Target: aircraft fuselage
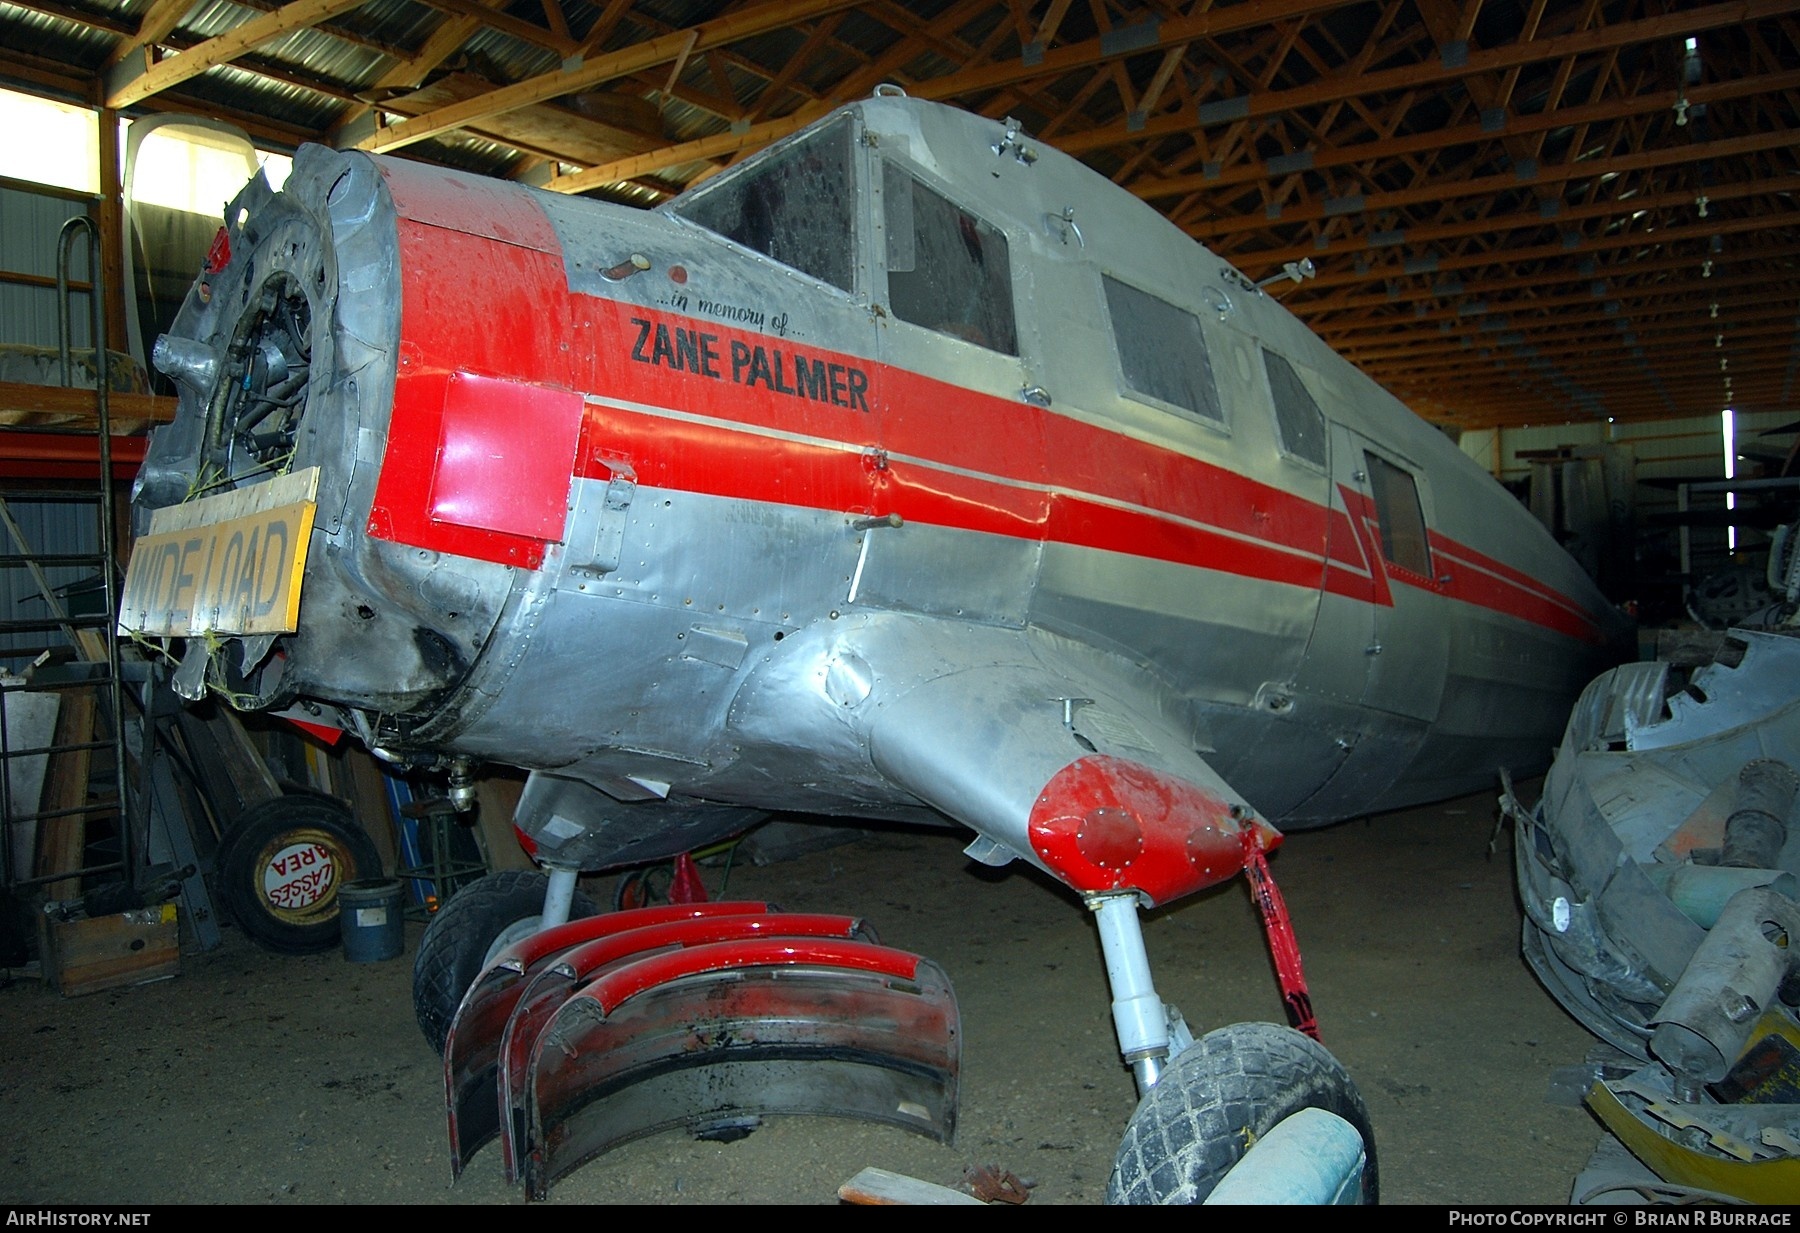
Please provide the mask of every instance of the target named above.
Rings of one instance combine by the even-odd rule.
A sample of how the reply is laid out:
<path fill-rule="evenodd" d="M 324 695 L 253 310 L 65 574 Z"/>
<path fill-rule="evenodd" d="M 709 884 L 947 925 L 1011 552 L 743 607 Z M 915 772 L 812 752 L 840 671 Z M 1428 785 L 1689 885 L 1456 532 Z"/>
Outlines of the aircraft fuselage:
<path fill-rule="evenodd" d="M 1595 588 L 1522 507 L 1448 440 L 1339 358 L 1269 296 L 1141 203 L 1075 162 L 990 120 L 900 98 L 872 98 L 651 213 L 412 164 L 308 148 L 280 198 L 248 190 L 227 219 L 231 256 L 188 301 L 163 368 L 184 379 L 182 419 L 158 436 L 139 488 L 144 509 L 180 502 L 205 474 L 253 490 L 265 470 L 321 468 L 295 632 L 237 634 L 195 672 L 262 706 L 298 705 L 390 752 L 425 750 L 534 767 L 623 803 L 689 799 L 759 808 L 904 818 L 947 815 L 1019 850 L 1030 800 L 1059 762 L 1013 770 L 1008 742 L 1039 721 L 1085 748 L 1207 784 L 1196 758 L 1267 820 L 1300 827 L 1489 785 L 1497 768 L 1544 765 L 1575 694 L 1609 653 L 1619 626 Z M 310 375 L 287 439 L 257 397 L 304 368 Z M 199 633 L 154 623 L 158 591 L 141 585 L 122 621 L 152 634 Z M 223 586 L 195 556 L 193 595 Z"/>

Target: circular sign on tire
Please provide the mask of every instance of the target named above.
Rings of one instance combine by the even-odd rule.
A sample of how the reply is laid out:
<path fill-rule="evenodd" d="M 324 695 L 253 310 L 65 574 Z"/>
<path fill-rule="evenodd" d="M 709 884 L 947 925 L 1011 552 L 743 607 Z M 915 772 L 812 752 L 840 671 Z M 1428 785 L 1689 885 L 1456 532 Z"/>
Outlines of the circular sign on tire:
<path fill-rule="evenodd" d="M 293 955 L 329 950 L 339 943 L 338 890 L 352 881 L 381 876 L 381 862 L 373 844 L 346 806 L 330 798 L 290 794 L 246 809 L 226 836 L 217 859 L 221 895 L 246 934 L 269 949 Z"/>

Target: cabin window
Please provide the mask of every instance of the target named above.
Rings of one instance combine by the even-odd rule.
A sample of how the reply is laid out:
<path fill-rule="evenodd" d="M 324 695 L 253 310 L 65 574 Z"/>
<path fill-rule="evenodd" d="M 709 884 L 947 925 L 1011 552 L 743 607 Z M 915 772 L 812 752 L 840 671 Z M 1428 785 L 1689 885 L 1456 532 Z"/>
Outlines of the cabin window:
<path fill-rule="evenodd" d="M 1322 412 L 1293 367 L 1285 358 L 1265 349 L 1263 355 L 1273 403 L 1281 446 L 1288 454 L 1322 467 L 1326 465 L 1326 424 Z"/>
<path fill-rule="evenodd" d="M 755 251 L 846 291 L 853 286 L 855 235 L 852 122 L 847 114 L 804 139 L 776 150 L 741 173 L 676 200 L 673 212 Z"/>
<path fill-rule="evenodd" d="M 1200 322 L 1195 315 L 1109 276 L 1102 279 L 1125 388 L 1135 395 L 1183 410 L 1219 425 L 1225 422 Z"/>
<path fill-rule="evenodd" d="M 895 317 L 1007 355 L 1018 355 L 1007 239 L 1003 232 L 967 212 L 893 164 L 884 164 L 883 192 L 889 305 Z"/>
<path fill-rule="evenodd" d="M 1432 574 L 1426 527 L 1414 477 L 1410 472 L 1370 452 L 1365 451 L 1367 470 L 1378 519 L 1384 556 L 1392 564 L 1428 579 Z"/>

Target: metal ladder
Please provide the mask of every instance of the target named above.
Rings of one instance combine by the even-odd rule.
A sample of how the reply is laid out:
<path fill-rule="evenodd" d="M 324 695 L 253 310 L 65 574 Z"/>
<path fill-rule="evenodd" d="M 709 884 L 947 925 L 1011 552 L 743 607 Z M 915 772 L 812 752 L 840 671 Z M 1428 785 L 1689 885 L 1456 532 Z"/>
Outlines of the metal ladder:
<path fill-rule="evenodd" d="M 10 892 L 41 891 L 50 899 L 77 899 L 114 874 L 130 893 L 142 891 L 146 857 L 173 870 L 194 936 L 208 949 L 218 943 L 217 924 L 186 821 L 173 807 L 166 758 L 155 757 L 154 724 L 143 719 L 153 699 L 147 664 L 123 664 L 116 628 L 118 588 L 114 535 L 116 513 L 108 400 L 108 357 L 101 321 L 104 298 L 97 228 L 90 217 L 78 216 L 63 226 L 58 254 L 59 335 L 63 384 L 71 385 L 68 267 L 72 240 L 85 228 L 90 243 L 91 337 L 95 343 L 96 424 L 99 483 L 93 492 L 31 490 L 0 492 L 0 520 L 10 544 L 0 544 L 0 569 L 27 573 L 45 609 L 42 617 L 0 613 L 0 806 L 0 882 Z M 29 500 L 49 507 L 91 505 L 95 527 L 80 551 L 38 553 L 11 504 Z M 65 600 L 72 587 L 52 584 L 50 570 L 71 570 L 98 580 L 98 611 L 76 613 Z M 57 662 L 57 634 L 75 655 L 70 662 Z M 132 767 L 141 775 L 140 791 L 130 789 Z M 138 716 L 127 720 L 126 701 L 133 702 Z M 128 675 L 140 688 L 128 691 Z"/>

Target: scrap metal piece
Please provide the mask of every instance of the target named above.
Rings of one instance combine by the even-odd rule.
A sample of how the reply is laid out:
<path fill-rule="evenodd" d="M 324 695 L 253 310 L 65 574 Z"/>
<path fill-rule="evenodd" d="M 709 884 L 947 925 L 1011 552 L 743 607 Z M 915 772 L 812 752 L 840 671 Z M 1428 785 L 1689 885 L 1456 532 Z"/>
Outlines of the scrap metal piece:
<path fill-rule="evenodd" d="M 1029 1200 L 1032 1183 L 997 1165 L 968 1166 L 964 1173 L 963 1184 L 970 1194 L 985 1203 L 1002 1202 L 1017 1205 Z"/>
<path fill-rule="evenodd" d="M 647 925 L 609 935 L 564 953 L 525 988 L 505 1026 L 499 1045 L 496 1105 L 500 1116 L 503 1173 L 509 1183 L 519 1181 L 522 1162 L 530 1144 L 527 1104 L 531 1070 L 543 1032 L 566 1003 L 601 974 L 651 956 L 681 948 L 770 939 L 851 939 L 874 943 L 873 931 L 860 919 L 837 915 L 775 913 L 764 915 L 728 915 Z"/>
<path fill-rule="evenodd" d="M 1750 1144 L 1689 1111 L 1690 1107 L 1654 1100 L 1645 1107 L 1644 1113 L 1675 1128 L 1696 1130 L 1703 1134 L 1708 1145 L 1733 1158 L 1747 1162 L 1757 1159 L 1758 1153 Z"/>
<path fill-rule="evenodd" d="M 1800 1189 L 1800 1157 L 1785 1151 L 1780 1142 L 1800 1130 L 1800 1107 L 1789 1105 L 1700 1105 L 1675 1099 L 1671 1078 L 1665 1068 L 1652 1066 L 1624 1080 L 1595 1083 L 1587 1102 L 1610 1132 L 1664 1181 L 1755 1203 L 1788 1204 Z M 1712 1140 L 1715 1133 L 1731 1136 L 1750 1147 L 1757 1159 L 1749 1160 L 1719 1151 Z M 1696 1125 L 1685 1129 L 1673 1124 L 1675 1118 L 1693 1117 Z M 1651 1111 L 1652 1104 L 1662 1107 L 1658 1114 Z"/>
<path fill-rule="evenodd" d="M 1663 1009 L 1730 898 L 1749 884 L 1767 884 L 1779 899 L 1796 885 L 1795 848 L 1774 841 L 1771 820 L 1791 809 L 1790 767 L 1800 766 L 1800 707 L 1791 686 L 1800 668 L 1800 639 L 1786 633 L 1738 629 L 1722 641 L 1716 660 L 1696 670 L 1687 686 L 1679 688 L 1668 664 L 1638 665 L 1601 675 L 1579 699 L 1538 808 L 1519 821 L 1515 854 L 1525 921 L 1523 944 L 1530 965 L 1565 1007 L 1605 1041 L 1643 1060 L 1651 1057 L 1651 1030 L 1670 1013 Z M 1767 863 L 1753 870 L 1713 863 L 1728 845 L 1736 858 Z M 1753 995 L 1760 1008 L 1771 1004 L 1765 995 Z M 1730 1014 L 1753 1013 L 1739 1003 Z"/>
<path fill-rule="evenodd" d="M 522 1164 L 528 1199 L 544 1199 L 553 1183 L 598 1155 L 629 1140 L 678 1126 L 699 1132 L 719 1123 L 776 1114 L 810 1114 L 849 1117 L 896 1125 L 948 1143 L 954 1136 L 960 1060 L 960 1020 L 949 979 L 937 965 L 917 955 L 858 941 L 811 938 L 724 942 L 657 954 L 608 970 L 566 1001 L 538 1037 L 525 1086 L 526 1146 Z"/>
<path fill-rule="evenodd" d="M 594 940 L 652 926 L 706 917 L 762 915 L 771 910 L 765 902 L 743 902 L 661 906 L 579 919 L 532 934 L 502 951 L 469 987 L 452 1021 L 443 1054 L 452 1175 L 459 1178 L 469 1156 L 498 1133 L 500 1122 L 497 1067 L 504 1031 L 519 1001 L 531 983 L 569 951 Z"/>
<path fill-rule="evenodd" d="M 1713 1084 L 1724 1078 L 1750 1039 L 1750 1032 L 1789 972 L 1792 958 L 1790 940 L 1800 938 L 1800 905 L 1767 887 L 1752 887 L 1733 896 L 1650 1024 L 1650 1050 L 1658 1059 L 1688 1079 Z"/>
<path fill-rule="evenodd" d="M 1759 758 L 1746 763 L 1739 773 L 1733 811 L 1727 819 L 1723 845 L 1718 864 L 1734 868 L 1766 869 L 1777 866 L 1787 835 L 1787 822 L 1800 781 L 1793 770 L 1779 759 Z"/>

